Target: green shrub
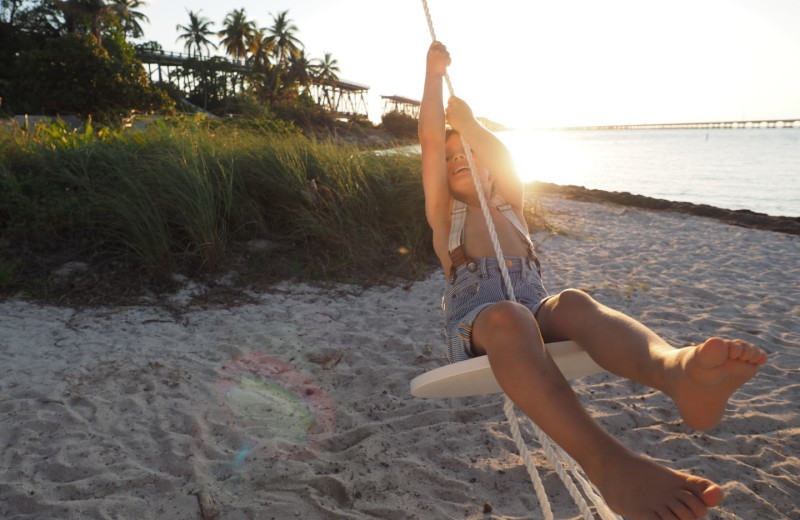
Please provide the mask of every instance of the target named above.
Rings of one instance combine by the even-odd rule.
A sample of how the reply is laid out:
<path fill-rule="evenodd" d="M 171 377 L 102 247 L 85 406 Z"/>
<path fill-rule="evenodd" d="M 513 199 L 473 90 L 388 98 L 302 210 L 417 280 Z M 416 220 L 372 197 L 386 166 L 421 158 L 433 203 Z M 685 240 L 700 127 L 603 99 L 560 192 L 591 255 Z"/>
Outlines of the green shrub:
<path fill-rule="evenodd" d="M 383 115 L 381 124 L 385 131 L 396 138 L 403 139 L 415 139 L 418 134 L 418 119 L 397 111 L 393 111 Z"/>

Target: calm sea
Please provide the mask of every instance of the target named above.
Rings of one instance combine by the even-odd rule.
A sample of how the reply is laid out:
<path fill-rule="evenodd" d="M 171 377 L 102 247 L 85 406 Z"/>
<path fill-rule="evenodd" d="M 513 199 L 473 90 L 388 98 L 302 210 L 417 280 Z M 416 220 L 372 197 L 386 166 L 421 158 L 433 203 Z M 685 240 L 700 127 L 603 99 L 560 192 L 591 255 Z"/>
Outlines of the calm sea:
<path fill-rule="evenodd" d="M 576 185 L 608 191 L 623 191 L 664 199 L 710 205 L 730 209 L 745 209 L 777 216 L 800 217 L 800 128 L 751 128 L 747 129 L 676 129 L 565 131 L 513 131 L 498 134 L 507 144 L 514 154 L 518 168 L 526 180 L 537 180 L 563 185 Z"/>

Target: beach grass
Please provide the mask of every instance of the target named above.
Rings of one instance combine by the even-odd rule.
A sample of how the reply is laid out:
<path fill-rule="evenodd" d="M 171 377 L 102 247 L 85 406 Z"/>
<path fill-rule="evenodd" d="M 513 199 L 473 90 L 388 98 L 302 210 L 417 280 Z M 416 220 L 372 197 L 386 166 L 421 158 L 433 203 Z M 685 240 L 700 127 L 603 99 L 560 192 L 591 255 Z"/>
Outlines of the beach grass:
<path fill-rule="evenodd" d="M 30 280 L 47 283 L 53 270 L 70 261 L 87 261 L 93 273 L 114 271 L 114 276 L 166 285 L 175 275 L 212 276 L 234 269 L 249 280 L 291 278 L 309 281 L 346 281 L 369 284 L 416 278 L 429 271 L 434 257 L 426 224 L 418 158 L 412 154 L 379 154 L 352 144 L 309 138 L 285 125 L 211 121 L 186 118 L 154 123 L 142 131 L 103 129 L 74 131 L 58 124 L 37 127 L 35 133 L 13 128 L 0 131 L 0 231 L 4 247 L 0 259 L 0 287 L 8 290 L 31 289 Z"/>

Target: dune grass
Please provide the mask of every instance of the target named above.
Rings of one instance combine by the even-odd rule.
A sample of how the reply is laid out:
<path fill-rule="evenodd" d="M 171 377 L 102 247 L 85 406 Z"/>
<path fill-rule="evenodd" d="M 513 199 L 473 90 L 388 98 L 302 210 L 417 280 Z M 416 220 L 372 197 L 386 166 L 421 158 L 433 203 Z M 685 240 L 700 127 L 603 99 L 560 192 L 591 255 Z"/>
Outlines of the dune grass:
<path fill-rule="evenodd" d="M 91 271 L 159 287 L 178 273 L 190 276 L 211 276 L 233 270 L 246 280 L 292 279 L 346 281 L 367 284 L 413 279 L 430 270 L 434 259 L 424 212 L 418 156 L 402 154 L 379 154 L 340 142 L 317 141 L 277 125 L 184 119 L 152 124 L 144 131 L 93 129 L 77 132 L 56 124 L 37 128 L 35 132 L 0 129 L 0 288 L 6 292 L 52 284 L 52 271 L 64 262 L 79 260 L 91 264 Z"/>

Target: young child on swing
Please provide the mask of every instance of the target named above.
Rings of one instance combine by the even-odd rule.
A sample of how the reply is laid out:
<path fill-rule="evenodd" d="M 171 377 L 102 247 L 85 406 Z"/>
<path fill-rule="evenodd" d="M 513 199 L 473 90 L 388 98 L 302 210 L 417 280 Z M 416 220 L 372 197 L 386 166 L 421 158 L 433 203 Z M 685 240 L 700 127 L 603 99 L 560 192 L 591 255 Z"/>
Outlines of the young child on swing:
<path fill-rule="evenodd" d="M 465 102 L 453 96 L 443 111 L 442 80 L 451 59 L 444 45 L 435 41 L 428 50 L 425 83 L 419 122 L 426 215 L 433 232 L 434 248 L 448 279 L 441 304 L 445 315 L 448 359 L 455 361 L 486 354 L 499 385 L 518 407 L 580 464 L 614 512 L 634 519 L 681 520 L 700 518 L 723 500 L 723 489 L 713 482 L 664 467 L 633 452 L 610 435 L 590 417 L 544 347 L 544 343 L 571 339 L 578 342 L 601 367 L 612 373 L 663 391 L 673 399 L 686 425 L 704 431 L 718 424 L 731 394 L 753 376 L 767 359 L 764 351 L 744 341 L 713 338 L 698 346 L 674 348 L 638 321 L 602 305 L 580 290 L 568 289 L 550 298 L 544 289 L 523 215 L 523 187 L 508 150 L 494 135 L 479 124 Z M 505 301 L 500 272 L 460 138 L 469 144 L 479 174 L 518 302 Z M 446 133 L 445 120 L 458 134 Z"/>

